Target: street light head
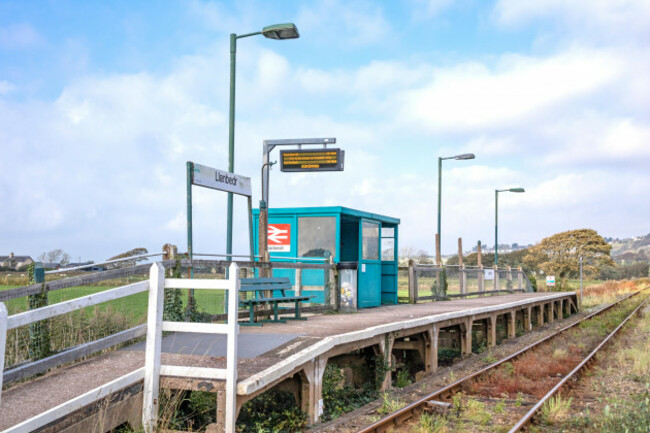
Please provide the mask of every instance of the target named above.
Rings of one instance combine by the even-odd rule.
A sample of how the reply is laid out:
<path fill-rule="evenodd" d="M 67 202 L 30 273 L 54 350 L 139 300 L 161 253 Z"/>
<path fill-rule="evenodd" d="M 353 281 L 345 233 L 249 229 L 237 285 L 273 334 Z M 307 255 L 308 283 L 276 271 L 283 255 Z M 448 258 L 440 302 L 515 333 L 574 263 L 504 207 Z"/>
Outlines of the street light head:
<path fill-rule="evenodd" d="M 523 188 L 511 188 L 507 191 L 517 193 L 524 193 L 525 191 L 525 189 Z"/>
<path fill-rule="evenodd" d="M 299 38 L 299 33 L 297 27 L 292 23 L 287 23 L 283 24 L 278 24 L 264 27 L 261 32 L 266 38 L 281 40 L 286 39 L 292 39 Z"/>
<path fill-rule="evenodd" d="M 475 159 L 475 155 L 472 153 L 469 153 L 465 154 L 461 154 L 454 157 L 457 160 L 466 160 Z"/>

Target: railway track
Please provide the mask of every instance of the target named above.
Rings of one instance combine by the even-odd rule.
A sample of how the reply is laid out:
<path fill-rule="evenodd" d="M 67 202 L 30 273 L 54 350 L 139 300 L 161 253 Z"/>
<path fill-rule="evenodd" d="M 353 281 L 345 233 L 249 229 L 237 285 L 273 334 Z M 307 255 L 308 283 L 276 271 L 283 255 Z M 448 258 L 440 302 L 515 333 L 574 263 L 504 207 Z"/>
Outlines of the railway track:
<path fill-rule="evenodd" d="M 520 357 L 524 354 L 591 319 L 606 312 L 646 290 L 647 288 L 635 292 L 603 308 L 586 316 L 580 320 L 560 329 L 552 334 L 484 368 L 454 382 L 397 411 L 362 429 L 357 433 L 383 433 L 396 426 L 400 425 L 440 404 L 442 401 L 449 400 L 467 384 L 482 376 L 494 371 L 501 366 Z M 645 305 L 650 298 L 646 298 L 573 369 L 570 373 L 566 375 L 523 416 L 515 424 L 509 431 L 511 433 L 519 431 L 531 422 L 535 415 L 545 403 L 592 361 L 595 354 L 599 352 L 624 325 L 631 318 Z"/>

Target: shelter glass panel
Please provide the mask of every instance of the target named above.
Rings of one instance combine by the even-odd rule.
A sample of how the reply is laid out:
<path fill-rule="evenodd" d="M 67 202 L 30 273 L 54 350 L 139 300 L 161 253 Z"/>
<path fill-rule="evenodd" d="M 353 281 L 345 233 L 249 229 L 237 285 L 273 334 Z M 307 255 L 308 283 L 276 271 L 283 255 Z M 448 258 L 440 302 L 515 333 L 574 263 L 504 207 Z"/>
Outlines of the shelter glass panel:
<path fill-rule="evenodd" d="M 333 256 L 336 250 L 336 217 L 298 217 L 298 257 L 323 257 L 327 251 Z"/>
<path fill-rule="evenodd" d="M 379 260 L 379 225 L 380 224 L 366 221 L 363 221 L 362 232 L 362 240 L 363 244 L 362 256 L 364 260 Z"/>

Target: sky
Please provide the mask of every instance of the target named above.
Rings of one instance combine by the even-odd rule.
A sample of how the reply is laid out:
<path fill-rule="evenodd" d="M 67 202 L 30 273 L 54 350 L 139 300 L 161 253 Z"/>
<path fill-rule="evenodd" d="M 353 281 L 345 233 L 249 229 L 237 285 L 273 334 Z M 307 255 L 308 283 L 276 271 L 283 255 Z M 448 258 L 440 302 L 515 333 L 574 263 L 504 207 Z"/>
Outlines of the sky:
<path fill-rule="evenodd" d="M 0 254 L 33 255 L 61 247 L 75 259 L 100 261 L 138 246 L 157 253 L 166 242 L 187 250 L 185 161 L 227 170 L 228 149 L 229 33 L 252 33 L 269 24 L 295 22 L 301 38 L 279 42 L 259 36 L 238 40 L 235 172 L 252 178 L 254 203 L 259 202 L 263 139 L 334 137 L 345 152 L 345 171 L 324 173 L 284 173 L 275 167 L 270 174 L 270 207 L 345 206 L 401 218 L 399 246 L 433 253 L 437 206 L 437 158 L 472 152 L 477 158 L 469 161 L 444 160 L 442 178 L 442 254 L 454 253 L 460 236 L 468 250 L 478 242 L 494 245 L 494 189 L 525 187 L 525 194 L 499 194 L 499 243 L 531 244 L 557 232 L 592 227 L 604 236 L 628 237 L 650 233 L 650 3 L 646 0 L 539 0 L 252 1 L 0 1 Z M 194 251 L 209 253 L 225 253 L 226 194 L 194 187 Z M 235 196 L 234 253 L 249 253 L 245 199 Z"/>

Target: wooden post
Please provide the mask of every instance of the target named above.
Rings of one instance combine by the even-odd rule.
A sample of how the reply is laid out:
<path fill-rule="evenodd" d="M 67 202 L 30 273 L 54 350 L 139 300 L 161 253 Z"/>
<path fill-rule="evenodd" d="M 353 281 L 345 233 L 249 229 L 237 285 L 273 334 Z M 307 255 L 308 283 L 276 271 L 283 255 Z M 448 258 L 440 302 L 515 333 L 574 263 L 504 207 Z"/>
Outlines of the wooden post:
<path fill-rule="evenodd" d="M 238 311 L 240 284 L 239 271 L 237 263 L 230 264 L 230 282 L 228 290 L 229 295 L 228 300 L 228 318 L 227 341 L 226 380 L 226 411 L 225 428 L 227 433 L 234 433 L 235 429 L 237 409 L 237 374 L 238 346 L 237 342 L 239 329 L 238 320 Z"/>
<path fill-rule="evenodd" d="M 0 405 L 1 403 L 2 390 L 3 380 L 3 374 L 4 364 L 5 352 L 7 337 L 7 323 L 8 313 L 6 307 L 4 303 L 0 302 Z"/>
<path fill-rule="evenodd" d="M 463 260 L 462 243 L 462 239 L 460 236 L 458 239 L 458 248 L 459 270 L 459 288 L 461 295 L 466 293 L 465 281 L 464 268 Z"/>
<path fill-rule="evenodd" d="M 531 318 L 532 312 L 532 308 L 533 307 L 529 306 L 524 310 L 524 327 L 527 332 L 531 330 L 532 330 L 532 316 Z"/>
<path fill-rule="evenodd" d="M 461 352 L 463 356 L 471 355 L 472 351 L 472 335 L 473 317 L 469 316 L 465 322 L 461 324 L 460 329 L 461 327 Z"/>
<path fill-rule="evenodd" d="M 516 337 L 516 312 L 515 310 L 511 310 L 507 315 L 507 329 L 508 339 L 512 339 Z"/>
<path fill-rule="evenodd" d="M 495 264 L 494 269 L 494 275 L 493 286 L 493 290 L 496 291 L 500 290 L 500 284 L 498 268 Z"/>
<path fill-rule="evenodd" d="M 519 290 L 523 290 L 524 289 L 523 276 L 523 272 L 522 267 L 518 267 L 518 288 Z"/>
<path fill-rule="evenodd" d="M 512 269 L 509 265 L 508 268 L 506 278 L 507 280 L 506 285 L 506 289 L 508 290 L 512 290 Z"/>
<path fill-rule="evenodd" d="M 544 309 L 545 305 L 543 304 L 542 304 L 538 306 L 539 312 L 537 313 L 539 313 L 537 318 L 538 326 L 541 327 L 544 325 Z"/>
<path fill-rule="evenodd" d="M 480 292 L 485 292 L 485 278 L 484 269 L 482 263 L 482 248 L 481 241 L 478 241 L 477 248 L 477 258 L 478 270 L 477 274 L 478 290 Z"/>
<path fill-rule="evenodd" d="M 428 372 L 433 372 L 437 371 L 438 363 L 438 346 L 439 330 L 438 325 L 434 323 L 432 326 L 432 328 L 427 331 L 428 337 L 428 351 L 425 362 L 425 370 Z"/>
<path fill-rule="evenodd" d="M 332 299 L 336 299 L 332 297 L 332 285 L 331 274 L 330 269 L 323 269 L 324 275 L 324 305 L 331 305 Z M 331 256 L 329 252 L 325 252 L 324 255 L 325 259 L 324 264 L 331 264 Z"/>
<path fill-rule="evenodd" d="M 51 351 L 49 320 L 43 320 L 29 324 L 29 330 L 30 336 L 28 349 L 31 360 L 34 361 L 48 357 Z M 49 304 L 48 299 L 48 292 L 45 285 L 45 275 L 42 263 L 36 262 L 33 266 L 33 271 L 30 283 L 35 284 L 42 283 L 41 293 L 28 296 L 28 301 L 29 309 L 32 310 L 47 306 Z"/>
<path fill-rule="evenodd" d="M 318 423 L 323 413 L 322 384 L 322 380 L 327 362 L 327 357 L 316 357 L 302 370 L 307 381 L 301 389 L 302 398 L 301 396 L 303 411 L 306 407 L 306 411 L 308 418 L 308 424 L 311 425 Z"/>
<path fill-rule="evenodd" d="M 496 332 L 497 316 L 494 314 L 487 319 L 488 329 L 488 347 L 492 347 L 496 346 Z"/>
<path fill-rule="evenodd" d="M 439 267 L 442 265 L 441 255 L 441 251 L 440 240 L 439 234 L 436 234 L 435 237 L 436 247 L 435 245 L 436 251 L 436 262 Z"/>
<path fill-rule="evenodd" d="M 409 259 L 408 265 L 409 267 L 408 271 L 409 273 L 408 283 L 409 283 L 408 289 L 409 291 L 409 303 L 413 304 L 417 303 L 418 294 L 418 290 L 417 271 L 415 268 L 415 263 L 413 259 Z"/>
<path fill-rule="evenodd" d="M 163 308 L 165 279 L 164 272 L 164 267 L 155 262 L 150 269 L 150 282 L 148 308 L 147 328 L 145 358 L 145 371 L 143 395 L 143 411 L 142 420 L 144 429 L 148 433 L 154 433 L 157 429 L 159 398 L 160 372 Z"/>
<path fill-rule="evenodd" d="M 297 268 L 295 271 L 295 295 L 297 296 L 301 296 L 302 292 L 302 268 Z"/>

